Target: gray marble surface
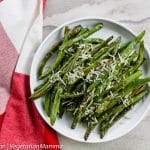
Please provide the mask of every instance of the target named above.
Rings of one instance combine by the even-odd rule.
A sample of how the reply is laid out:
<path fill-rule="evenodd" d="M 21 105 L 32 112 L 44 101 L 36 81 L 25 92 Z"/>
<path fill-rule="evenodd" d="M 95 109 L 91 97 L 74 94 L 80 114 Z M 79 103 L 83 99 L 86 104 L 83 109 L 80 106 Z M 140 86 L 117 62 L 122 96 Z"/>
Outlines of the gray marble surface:
<path fill-rule="evenodd" d="M 113 19 L 120 22 L 128 27 L 133 30 L 136 34 L 143 30 L 146 30 L 145 42 L 146 42 L 148 48 L 150 48 L 150 0 L 94 0 L 47 0 L 47 5 L 46 10 L 44 14 L 44 38 L 54 29 L 58 26 L 67 21 L 78 18 L 83 17 L 94 16 Z M 59 135 L 60 144 L 64 145 L 64 150 L 78 150 L 76 149 L 83 150 L 121 150 L 150 150 L 150 110 L 147 115 L 139 125 L 128 134 L 120 138 L 110 142 L 105 143 L 93 144 L 87 144 L 74 141 Z"/>

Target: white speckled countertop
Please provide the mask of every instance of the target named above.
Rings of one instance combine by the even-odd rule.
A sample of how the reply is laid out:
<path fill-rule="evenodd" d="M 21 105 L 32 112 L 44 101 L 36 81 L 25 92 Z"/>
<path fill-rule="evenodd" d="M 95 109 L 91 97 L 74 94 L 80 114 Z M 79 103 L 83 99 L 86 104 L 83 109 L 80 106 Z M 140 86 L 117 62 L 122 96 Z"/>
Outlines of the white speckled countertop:
<path fill-rule="evenodd" d="M 94 0 L 47 0 L 47 5 L 46 10 L 44 16 L 44 37 L 50 33 L 53 29 L 65 22 L 71 20 L 83 17 L 94 16 L 105 18 L 109 18 L 120 22 L 125 25 L 131 29 L 136 33 L 138 33 L 143 30 L 147 30 L 146 31 L 145 41 L 148 48 L 150 48 L 150 0 Z M 74 141 L 59 135 L 60 144 L 64 145 L 64 150 L 121 150 L 150 150 L 150 110 L 147 115 L 139 125 L 128 134 L 116 140 L 109 142 L 105 143 L 93 144 L 82 143 Z"/>

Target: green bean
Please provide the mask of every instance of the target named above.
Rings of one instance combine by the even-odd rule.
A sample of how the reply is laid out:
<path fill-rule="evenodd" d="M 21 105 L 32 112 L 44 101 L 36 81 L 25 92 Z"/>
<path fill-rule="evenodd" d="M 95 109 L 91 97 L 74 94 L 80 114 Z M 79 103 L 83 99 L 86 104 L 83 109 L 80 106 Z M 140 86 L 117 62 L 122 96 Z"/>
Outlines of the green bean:
<path fill-rule="evenodd" d="M 147 91 L 144 91 L 142 92 L 138 95 L 133 98 L 134 103 L 129 106 L 122 111 L 121 113 L 118 114 L 118 113 L 117 111 L 117 113 L 118 115 L 117 115 L 110 117 L 110 119 L 105 122 L 102 122 L 102 125 L 100 127 L 100 135 L 102 139 L 107 132 L 110 127 L 112 127 L 112 125 L 122 118 L 128 111 L 130 111 L 133 106 L 134 105 L 140 100 L 147 94 Z"/>
<path fill-rule="evenodd" d="M 50 93 L 47 93 L 45 97 L 44 103 L 44 107 L 45 111 L 46 112 L 48 116 L 50 116 L 50 112 L 51 100 Z"/>
<path fill-rule="evenodd" d="M 140 77 L 142 74 L 142 72 L 141 71 L 137 71 L 137 72 L 133 74 L 134 75 L 127 77 L 129 78 L 123 81 L 124 82 L 123 85 L 122 85 L 119 87 L 118 88 L 115 92 L 114 94 L 117 93 L 117 94 L 113 96 L 115 97 L 113 102 L 111 103 L 111 101 L 113 98 L 111 94 L 109 97 L 109 95 L 105 98 L 102 97 L 101 94 L 103 95 L 103 93 L 102 91 L 98 96 L 98 97 L 97 101 L 95 100 L 97 102 L 99 103 L 99 107 L 98 105 L 95 111 L 95 113 L 98 113 L 99 114 L 103 112 L 111 106 L 114 106 L 116 104 L 117 104 L 118 101 L 116 100 L 120 100 L 120 97 L 128 93 L 129 92 L 124 93 L 124 91 L 121 96 L 121 93 L 118 93 L 118 89 L 121 87 L 122 89 L 124 85 L 125 86 L 132 82 L 136 79 Z M 103 86 L 102 84 L 101 88 L 103 88 Z M 85 114 L 82 115 L 83 116 L 85 116 Z M 105 89 L 101 90 L 103 91 Z M 97 94 L 96 92 L 95 96 Z M 119 94 L 119 96 L 116 95 Z M 87 115 L 88 115 L 90 114 L 86 114 Z M 111 92 L 110 90 L 109 92 Z M 110 102 L 111 104 L 110 106 Z M 104 92 L 105 94 L 105 91 Z"/>
<path fill-rule="evenodd" d="M 117 45 L 118 47 L 118 44 L 120 41 L 119 37 L 117 40 L 116 38 L 116 41 L 111 44 L 107 49 L 108 50 L 104 49 L 100 54 L 100 55 L 97 56 L 96 54 L 95 58 L 94 56 L 92 60 L 94 61 L 89 65 L 89 66 L 84 69 L 85 74 L 89 73 L 90 70 L 95 68 L 99 65 L 101 60 L 107 57 L 110 53 L 112 51 L 116 48 Z"/>
<path fill-rule="evenodd" d="M 105 72 L 102 73 L 99 78 L 88 87 L 87 91 L 90 92 L 95 88 L 96 88 L 96 86 L 102 81 L 98 79 L 100 78 L 103 79 L 103 84 L 106 82 L 107 83 L 106 86 L 110 85 L 112 81 L 113 80 L 117 79 L 118 81 L 120 78 L 120 72 L 122 75 L 121 69 L 122 71 L 123 67 L 125 67 L 126 64 L 122 64 L 121 62 L 117 62 L 116 60 L 116 66 L 114 72 L 112 74 L 113 78 L 106 78 Z M 100 92 L 99 91 L 98 89 L 97 92 L 94 94 L 97 95 L 99 93 L 103 93 L 103 94 L 106 93 L 104 94 L 109 93 L 106 91 L 110 91 L 111 87 L 109 88 L 107 87 L 107 90 L 105 89 L 106 87 L 103 86 L 102 88 L 102 84 L 101 86 L 100 84 L 99 89 L 102 91 Z M 134 52 L 131 56 L 127 58 L 127 63 L 128 61 L 127 65 L 137 56 L 136 52 Z M 121 82 L 120 82 L 115 86 L 113 86 L 113 88 L 117 86 L 118 89 L 118 87 L 117 85 L 119 84 L 120 86 Z M 125 76 L 124 74 L 123 77 Z M 123 80 L 122 78 L 121 80 Z"/>
<path fill-rule="evenodd" d="M 34 100 L 44 95 L 52 88 L 52 83 L 51 85 L 48 81 L 47 83 L 43 85 L 40 89 L 34 92 L 29 98 L 29 99 Z"/>
<path fill-rule="evenodd" d="M 64 99 L 69 98 L 75 98 L 83 96 L 83 93 L 65 93 L 60 96 Z"/>
<path fill-rule="evenodd" d="M 34 88 L 34 92 L 42 88 L 48 81 L 47 79 L 46 81 L 40 84 Z"/>
<path fill-rule="evenodd" d="M 80 32 L 83 28 L 81 25 L 78 25 L 74 27 L 69 33 L 69 38 L 72 38 L 79 34 Z"/>
<path fill-rule="evenodd" d="M 96 44 L 104 42 L 104 40 L 99 38 L 88 38 L 90 39 L 85 39 L 84 38 L 83 43 L 89 43 Z"/>
<path fill-rule="evenodd" d="M 87 28 L 82 28 L 79 33 L 78 36 L 79 36 L 89 31 L 89 29 Z"/>
<path fill-rule="evenodd" d="M 107 45 L 113 38 L 113 36 L 111 36 L 106 39 L 107 40 L 101 41 L 103 42 L 95 46 L 92 52 L 90 53 L 93 55 L 97 53 L 100 49 L 106 46 L 107 46 Z"/>
<path fill-rule="evenodd" d="M 41 76 L 45 65 L 48 60 L 52 55 L 52 53 L 56 51 L 57 49 L 58 51 L 58 47 L 61 45 L 62 41 L 58 41 L 60 42 L 56 42 L 48 51 L 41 61 L 38 68 L 38 72 L 37 73 L 39 79 L 40 77 Z"/>
<path fill-rule="evenodd" d="M 52 108 L 50 116 L 50 121 L 53 126 L 56 120 L 57 114 L 59 110 L 60 100 L 61 100 L 61 96 L 60 96 L 62 92 L 62 88 L 59 88 L 56 93 Z"/>
<path fill-rule="evenodd" d="M 103 27 L 103 23 L 102 25 L 101 23 L 97 25 L 87 32 L 84 33 L 77 37 L 73 39 L 69 40 L 62 45 L 60 46 L 58 55 L 54 63 L 54 64 L 51 65 L 50 68 L 46 69 L 48 70 L 41 75 L 43 76 L 40 76 L 40 79 L 42 79 L 49 75 L 54 69 L 55 71 L 55 69 L 59 64 L 61 62 L 65 55 L 65 51 L 64 51 L 65 49 L 70 47 L 71 46 L 75 43 L 79 41 L 84 38 L 88 37 L 89 36 L 95 32 L 99 30 Z"/>
<path fill-rule="evenodd" d="M 96 125 L 100 124 L 108 118 L 117 113 L 121 113 L 125 108 L 126 106 L 123 104 L 119 104 L 121 105 L 117 106 L 110 110 L 107 111 L 109 112 L 106 112 L 101 116 L 97 119 L 97 122 L 91 122 L 88 127 L 84 136 L 84 138 L 86 141 L 88 137 L 92 131 L 96 126 Z M 133 104 L 138 102 L 143 97 L 147 94 L 147 90 L 134 97 L 132 99 L 130 102 L 129 106 Z"/>
<path fill-rule="evenodd" d="M 148 82 L 150 82 L 150 78 L 147 78 L 143 79 L 138 79 L 133 82 L 129 83 L 125 89 L 124 89 L 120 92 L 113 96 L 116 96 L 112 98 L 113 97 L 109 96 L 103 101 L 102 102 L 98 108 L 97 108 L 95 112 L 98 114 L 99 114 L 103 112 L 107 109 L 112 107 L 118 103 L 119 100 L 120 102 L 120 98 L 124 97 L 126 95 L 130 94 L 131 91 L 140 86 Z M 112 100 L 113 99 L 115 100 Z"/>
<path fill-rule="evenodd" d="M 121 56 L 123 57 L 127 57 L 131 51 L 137 44 L 138 43 L 140 42 L 143 37 L 145 33 L 145 31 L 141 32 L 129 45 L 123 50 L 125 51 L 122 51 Z"/>
<path fill-rule="evenodd" d="M 108 119 L 108 120 L 102 122 L 100 126 L 100 138 L 103 138 L 107 132 L 110 127 L 111 127 L 119 120 L 129 111 L 133 108 L 130 106 L 126 108 L 122 111 L 122 112 L 118 114 L 118 112 L 114 115 L 113 115 L 109 118 Z"/>
<path fill-rule="evenodd" d="M 132 68 L 129 69 L 126 74 L 128 75 L 131 74 L 141 66 L 144 60 L 144 45 L 143 40 L 140 44 L 139 54 L 137 59 L 135 63 Z"/>
<path fill-rule="evenodd" d="M 67 26 L 65 26 L 64 35 L 63 43 L 61 44 L 64 44 L 67 40 L 68 42 L 69 37 L 70 38 L 69 34 L 70 32 L 70 28 Z"/>

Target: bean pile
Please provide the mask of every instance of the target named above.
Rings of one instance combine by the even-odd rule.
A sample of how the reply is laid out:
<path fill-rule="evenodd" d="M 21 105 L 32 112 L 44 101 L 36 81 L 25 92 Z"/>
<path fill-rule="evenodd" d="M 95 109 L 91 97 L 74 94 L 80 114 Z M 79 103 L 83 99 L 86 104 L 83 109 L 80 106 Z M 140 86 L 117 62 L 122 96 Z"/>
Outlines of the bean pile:
<path fill-rule="evenodd" d="M 79 25 L 75 26 L 72 30 L 67 25 L 64 30 L 64 36 L 62 40 L 52 46 L 41 61 L 37 72 L 37 76 L 39 80 L 43 79 L 44 83 L 36 87 L 33 93 L 29 99 L 34 100 L 40 97 L 44 96 L 44 108 L 47 114 L 50 118 L 50 122 L 53 126 L 57 118 L 57 116 L 62 117 L 65 112 L 69 112 L 72 114 L 73 120 L 71 127 L 72 129 L 76 128 L 78 123 L 83 123 L 87 124 L 87 129 L 84 138 L 86 140 L 97 125 L 99 125 L 100 138 L 104 137 L 110 127 L 121 118 L 148 93 L 148 82 L 150 82 L 150 77 L 142 78 L 141 77 L 143 73 L 140 67 L 145 60 L 144 55 L 144 43 L 142 39 L 145 33 L 143 30 L 135 39 L 122 44 L 121 37 L 114 38 L 112 35 L 106 39 L 103 39 L 99 37 L 95 38 L 90 38 L 89 36 L 103 28 L 103 24 L 99 23 L 90 29 Z M 58 53 L 55 62 L 46 69 L 45 66 L 47 62 L 54 53 Z"/>

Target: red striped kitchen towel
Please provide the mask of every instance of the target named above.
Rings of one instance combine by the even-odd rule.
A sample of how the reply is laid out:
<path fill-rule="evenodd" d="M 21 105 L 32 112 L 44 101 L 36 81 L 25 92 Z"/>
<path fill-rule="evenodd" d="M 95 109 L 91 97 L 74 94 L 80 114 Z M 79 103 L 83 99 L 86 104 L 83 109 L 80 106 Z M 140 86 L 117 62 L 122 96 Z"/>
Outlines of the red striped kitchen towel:
<path fill-rule="evenodd" d="M 45 1 L 41 2 L 40 0 L 28 0 L 24 1 L 16 0 L 4 0 L 0 2 L 0 149 L 5 150 L 18 148 L 19 150 L 28 149 L 38 149 L 42 150 L 47 149 L 60 149 L 55 145 L 59 145 L 58 139 L 56 133 L 50 128 L 47 125 L 41 118 L 38 113 L 33 103 L 28 98 L 30 95 L 29 74 L 32 57 L 41 42 L 42 38 L 42 23 L 43 19 L 42 12 L 43 4 L 45 4 Z"/>

